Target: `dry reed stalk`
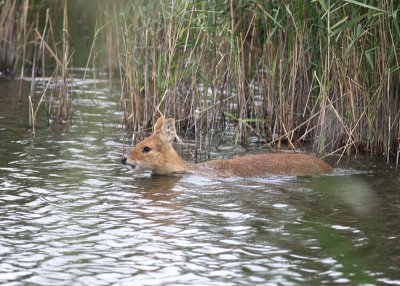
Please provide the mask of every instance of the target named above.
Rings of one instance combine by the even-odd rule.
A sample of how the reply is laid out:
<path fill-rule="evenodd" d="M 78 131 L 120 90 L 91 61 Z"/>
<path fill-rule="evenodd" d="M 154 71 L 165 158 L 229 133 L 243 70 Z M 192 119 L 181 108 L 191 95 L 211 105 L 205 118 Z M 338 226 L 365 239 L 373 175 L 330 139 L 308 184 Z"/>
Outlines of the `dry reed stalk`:
<path fill-rule="evenodd" d="M 156 8 L 152 3 L 137 5 L 120 3 L 113 6 L 115 19 L 110 20 L 113 31 L 118 37 L 121 67 L 122 97 L 125 120 L 133 132 L 147 129 L 154 121 L 153 111 L 157 106 L 164 115 L 180 119 L 178 128 L 195 133 L 200 150 L 210 150 L 213 133 L 209 130 L 219 128 L 226 130 L 230 125 L 237 134 L 238 143 L 246 143 L 252 135 L 280 146 L 287 143 L 294 148 L 302 141 L 312 141 L 315 152 L 357 153 L 365 151 L 371 154 L 397 154 L 399 131 L 399 100 L 396 95 L 399 90 L 398 54 L 400 38 L 398 23 L 392 19 L 399 7 L 389 0 L 371 1 L 367 4 L 360 1 L 296 1 L 284 4 L 277 1 L 217 1 L 213 2 L 161 1 Z M 125 28 L 122 34 L 117 28 L 119 23 Z"/>
<path fill-rule="evenodd" d="M 2 4 L 0 16 L 0 28 L 1 26 L 0 35 L 1 39 L 0 62 L 0 70 L 3 72 L 9 72 L 14 68 L 17 56 L 16 52 L 17 44 L 16 42 L 18 33 L 18 23 L 16 18 L 12 15 L 16 15 L 18 9 L 17 5 L 17 1 L 13 0 L 9 0 Z"/>
<path fill-rule="evenodd" d="M 20 104 L 22 101 L 22 81 L 24 77 L 25 64 L 26 60 L 26 56 L 28 40 L 27 25 L 28 8 L 29 0 L 24 0 L 23 5 L 22 3 L 23 8 L 23 12 L 22 21 L 23 25 L 22 29 L 23 33 L 23 45 L 22 60 L 22 64 L 20 77 L 19 96 L 18 95 Z"/>

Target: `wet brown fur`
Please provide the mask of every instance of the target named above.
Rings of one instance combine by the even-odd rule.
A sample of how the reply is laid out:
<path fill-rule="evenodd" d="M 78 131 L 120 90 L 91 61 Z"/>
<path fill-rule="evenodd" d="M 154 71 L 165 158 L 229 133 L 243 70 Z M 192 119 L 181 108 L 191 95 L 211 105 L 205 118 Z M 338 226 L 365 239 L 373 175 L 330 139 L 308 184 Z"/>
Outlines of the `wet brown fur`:
<path fill-rule="evenodd" d="M 207 174 L 216 176 L 227 177 L 235 176 L 240 177 L 265 177 L 271 175 L 306 176 L 332 172 L 332 168 L 325 162 L 311 155 L 296 153 L 278 153 L 251 155 L 225 160 L 218 160 L 210 161 L 196 165 L 185 162 L 172 147 L 172 142 L 176 137 L 175 123 L 173 119 L 167 119 L 160 117 L 154 127 L 154 133 L 149 137 L 140 142 L 121 160 L 123 164 L 127 164 L 137 169 L 149 170 L 156 174 L 168 174 L 188 172 L 195 172 L 201 174 Z"/>

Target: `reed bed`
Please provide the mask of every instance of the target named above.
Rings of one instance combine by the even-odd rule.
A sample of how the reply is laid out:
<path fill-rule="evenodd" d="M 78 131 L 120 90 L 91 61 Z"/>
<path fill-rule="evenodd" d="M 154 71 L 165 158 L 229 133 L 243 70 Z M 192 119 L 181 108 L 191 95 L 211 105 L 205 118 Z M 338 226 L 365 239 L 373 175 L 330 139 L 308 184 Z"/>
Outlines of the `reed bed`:
<path fill-rule="evenodd" d="M 68 120 L 71 115 L 71 100 L 68 86 L 72 80 L 69 71 L 69 65 L 71 58 L 69 47 L 68 20 L 68 9 L 67 0 L 52 2 L 43 2 L 24 0 L 5 0 L 0 5 L 0 71 L 7 75 L 15 75 L 19 70 L 20 88 L 19 101 L 22 102 L 23 98 L 22 89 L 23 81 L 30 80 L 31 84 L 30 92 L 27 96 L 29 105 L 29 120 L 33 133 L 35 133 L 36 118 L 40 107 L 44 104 L 47 114 L 47 118 L 62 121 Z M 60 36 L 54 32 L 52 17 L 62 14 L 62 32 Z M 43 90 L 37 97 L 36 83 L 42 81 Z M 56 86 L 49 93 L 49 86 Z M 52 96 L 55 89 L 57 96 Z"/>
<path fill-rule="evenodd" d="M 111 74 L 118 74 L 121 85 L 121 107 L 123 111 L 123 121 L 132 134 L 141 136 L 142 132 L 149 129 L 160 114 L 177 119 L 179 131 L 194 135 L 203 150 L 209 150 L 213 139 L 224 140 L 229 138 L 235 144 L 246 144 L 256 141 L 264 145 L 283 146 L 294 149 L 309 146 L 318 154 L 355 154 L 362 153 L 394 156 L 399 161 L 400 142 L 399 63 L 400 34 L 399 17 L 400 3 L 392 0 L 314 0 L 283 1 L 267 0 L 216 0 L 210 1 L 162 0 L 158 1 L 128 0 L 115 1 L 97 0 L 101 11 L 95 33 L 91 56 L 87 62 L 97 69 L 104 66 Z M 56 2 L 63 3 L 63 30 L 60 42 L 55 41 L 49 12 L 43 25 L 37 19 L 26 22 L 29 0 L 6 0 L 1 2 L 0 21 L 1 27 L 0 64 L 3 72 L 21 66 L 21 79 L 28 70 L 33 78 L 40 70 L 43 76 L 60 79 L 64 84 L 59 91 L 54 110 L 49 107 L 53 101 L 44 97 L 32 102 L 32 116 L 40 103 L 45 103 L 48 113 L 64 121 L 70 114 L 70 98 L 68 90 L 68 68 L 71 58 L 69 47 L 67 0 Z M 16 11 L 18 17 L 10 18 L 4 11 L 6 6 L 8 11 Z M 6 37 L 16 32 L 19 37 L 11 39 Z M 44 66 L 53 66 L 52 72 L 47 71 Z M 221 137 L 215 138 L 217 131 L 221 131 Z"/>
<path fill-rule="evenodd" d="M 398 15 L 400 4 L 396 1 L 367 1 L 350 0 L 288 1 L 232 0 L 198 1 L 164 0 L 160 1 L 120 1 L 109 5 L 104 17 L 107 24 L 105 37 L 112 38 L 107 47 L 109 66 L 119 67 L 122 90 L 121 101 L 126 125 L 135 134 L 151 126 L 158 114 L 176 118 L 182 131 L 190 132 L 210 143 L 215 130 L 232 130 L 234 142 L 244 144 L 255 138 L 262 142 L 295 148 L 309 143 L 318 154 L 337 153 L 341 155 L 361 152 L 386 156 L 395 155 L 399 161 L 400 128 L 399 105 L 399 57 L 400 33 Z"/>
<path fill-rule="evenodd" d="M 7 0 L 0 3 L 0 72 L 5 74 L 14 72 L 16 69 L 21 56 L 26 52 L 25 48 L 27 43 L 25 37 L 26 33 L 28 9 L 28 0 Z M 19 51 L 22 45 L 23 52 Z"/>

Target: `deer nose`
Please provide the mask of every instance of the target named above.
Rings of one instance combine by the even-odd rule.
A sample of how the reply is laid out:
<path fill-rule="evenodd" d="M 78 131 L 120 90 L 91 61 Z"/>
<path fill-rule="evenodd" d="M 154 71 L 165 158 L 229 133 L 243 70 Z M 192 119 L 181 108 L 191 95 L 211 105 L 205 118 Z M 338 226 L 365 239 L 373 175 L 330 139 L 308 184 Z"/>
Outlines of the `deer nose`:
<path fill-rule="evenodd" d="M 127 161 L 127 157 L 123 156 L 121 159 L 121 163 L 125 165 Z"/>

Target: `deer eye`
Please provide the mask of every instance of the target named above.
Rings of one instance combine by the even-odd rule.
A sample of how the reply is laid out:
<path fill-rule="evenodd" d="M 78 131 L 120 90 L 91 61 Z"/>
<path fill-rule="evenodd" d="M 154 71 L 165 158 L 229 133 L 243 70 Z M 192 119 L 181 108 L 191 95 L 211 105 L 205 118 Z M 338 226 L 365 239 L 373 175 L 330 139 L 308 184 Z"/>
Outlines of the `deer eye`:
<path fill-rule="evenodd" d="M 143 146 L 142 153 L 149 153 L 151 150 L 151 148 L 147 146 L 145 146 L 144 148 Z"/>

